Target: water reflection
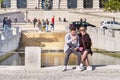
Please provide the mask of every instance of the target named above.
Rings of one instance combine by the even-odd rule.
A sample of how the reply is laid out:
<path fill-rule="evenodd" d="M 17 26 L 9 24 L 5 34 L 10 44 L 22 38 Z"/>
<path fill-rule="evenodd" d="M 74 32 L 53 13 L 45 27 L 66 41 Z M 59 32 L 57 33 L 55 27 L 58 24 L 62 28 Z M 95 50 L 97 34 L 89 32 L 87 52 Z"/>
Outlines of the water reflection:
<path fill-rule="evenodd" d="M 54 52 L 52 53 L 42 53 L 42 66 L 52 66 L 63 65 L 64 61 L 65 54 L 61 52 L 60 53 Z M 120 64 L 120 59 L 118 58 L 116 58 L 109 56 L 99 53 L 94 53 L 93 56 L 89 56 L 90 64 L 95 65 L 113 65 Z M 5 60 L 1 62 L 0 61 L 0 65 L 17 65 L 15 66 L 20 65 L 24 65 L 25 64 L 24 61 L 25 63 L 25 58 L 24 54 L 21 54 L 17 53 L 11 56 Z M 70 56 L 69 65 L 76 65 L 77 63 L 77 57 L 73 54 Z"/>

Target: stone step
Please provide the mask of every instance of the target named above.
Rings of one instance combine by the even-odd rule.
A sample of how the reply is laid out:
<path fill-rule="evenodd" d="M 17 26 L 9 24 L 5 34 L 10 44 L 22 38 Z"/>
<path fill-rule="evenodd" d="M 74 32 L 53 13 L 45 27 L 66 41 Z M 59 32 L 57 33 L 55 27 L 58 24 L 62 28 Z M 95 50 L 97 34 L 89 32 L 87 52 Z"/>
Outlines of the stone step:
<path fill-rule="evenodd" d="M 42 53 L 55 52 L 63 52 L 63 47 L 59 46 L 55 47 L 41 47 Z M 25 54 L 25 47 L 21 48 L 20 48 L 16 51 L 20 54 Z"/>
<path fill-rule="evenodd" d="M 64 46 L 64 42 L 39 42 L 41 43 L 37 42 L 34 42 L 30 43 L 24 43 L 23 47 L 24 46 L 34 46 L 47 47 L 63 47 Z"/>
<path fill-rule="evenodd" d="M 64 47 L 41 47 L 43 51 L 44 50 L 63 50 Z"/>
<path fill-rule="evenodd" d="M 21 38 L 20 47 L 31 46 L 35 46 L 48 47 L 59 46 L 63 46 L 64 44 L 64 38 L 66 33 L 65 32 L 61 32 L 47 33 L 36 33 L 32 32 L 34 33 L 23 33 Z"/>
<path fill-rule="evenodd" d="M 63 47 L 64 46 L 64 42 L 42 42 L 41 44 L 45 47 Z"/>

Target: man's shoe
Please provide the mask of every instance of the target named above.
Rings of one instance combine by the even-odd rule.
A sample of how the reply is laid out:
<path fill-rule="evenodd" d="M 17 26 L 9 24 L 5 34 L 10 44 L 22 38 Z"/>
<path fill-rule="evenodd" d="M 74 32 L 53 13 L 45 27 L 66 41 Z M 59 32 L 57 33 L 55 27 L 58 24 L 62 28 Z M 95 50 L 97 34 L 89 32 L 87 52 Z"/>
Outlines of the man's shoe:
<path fill-rule="evenodd" d="M 67 70 L 67 66 L 64 66 L 62 70 L 62 71 L 66 71 Z"/>
<path fill-rule="evenodd" d="M 92 66 L 87 66 L 87 70 L 89 71 L 92 71 Z"/>
<path fill-rule="evenodd" d="M 82 71 L 83 69 L 79 66 L 77 66 L 76 69 L 76 71 Z"/>

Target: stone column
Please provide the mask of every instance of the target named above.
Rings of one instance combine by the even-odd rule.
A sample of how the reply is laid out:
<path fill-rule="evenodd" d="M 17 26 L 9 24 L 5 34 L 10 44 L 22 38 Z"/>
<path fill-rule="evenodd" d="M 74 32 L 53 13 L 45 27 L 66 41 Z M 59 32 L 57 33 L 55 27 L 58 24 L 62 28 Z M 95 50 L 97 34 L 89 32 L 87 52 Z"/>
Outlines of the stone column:
<path fill-rule="evenodd" d="M 36 0 L 36 6 L 39 10 L 41 7 L 41 0 Z"/>
<path fill-rule="evenodd" d="M 17 9 L 17 0 L 11 0 L 11 9 Z"/>
<path fill-rule="evenodd" d="M 77 9 L 83 9 L 83 0 L 77 0 Z"/>
<path fill-rule="evenodd" d="M 36 4 L 36 0 L 27 0 L 27 8 L 30 9 L 28 8 L 34 9 L 36 6 L 37 8 Z"/>
<path fill-rule="evenodd" d="M 39 47 L 26 47 L 25 50 L 25 69 L 28 70 L 40 70 L 41 66 L 41 48 Z"/>
<path fill-rule="evenodd" d="M 41 5 L 42 1 L 43 0 L 38 0 L 38 8 L 41 9 L 43 7 Z"/>
<path fill-rule="evenodd" d="M 60 7 L 60 0 L 57 0 L 57 9 L 61 8 Z"/>
<path fill-rule="evenodd" d="M 36 6 L 38 9 L 39 6 L 39 2 L 38 4 L 39 0 L 36 0 Z"/>
<path fill-rule="evenodd" d="M 68 9 L 67 4 L 67 0 L 60 0 L 60 9 Z"/>
<path fill-rule="evenodd" d="M 99 9 L 100 8 L 99 5 L 99 0 L 93 0 L 93 9 Z"/>
<path fill-rule="evenodd" d="M 53 9 L 57 9 L 58 8 L 57 5 L 57 0 L 53 0 Z"/>

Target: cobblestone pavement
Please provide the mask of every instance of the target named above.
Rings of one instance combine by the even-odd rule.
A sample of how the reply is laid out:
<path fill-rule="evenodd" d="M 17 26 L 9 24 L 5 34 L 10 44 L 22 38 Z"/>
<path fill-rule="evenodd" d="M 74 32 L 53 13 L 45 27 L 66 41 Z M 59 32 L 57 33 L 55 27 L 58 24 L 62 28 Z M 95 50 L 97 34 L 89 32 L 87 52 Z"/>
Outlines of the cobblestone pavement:
<path fill-rule="evenodd" d="M 1 66 L 0 69 L 0 80 L 120 80 L 120 65 L 116 65 L 112 66 L 108 65 L 110 66 L 97 66 L 93 67 L 96 68 L 92 71 L 85 71 L 87 70 L 81 71 L 75 71 L 77 70 L 73 69 L 72 70 L 73 66 L 69 66 L 68 69 L 68 71 L 64 72 L 61 71 L 62 67 L 62 66 L 49 67 L 41 68 L 41 70 L 35 71 L 31 71 L 25 70 L 25 67 L 18 66 L 14 67 L 16 66 Z"/>

